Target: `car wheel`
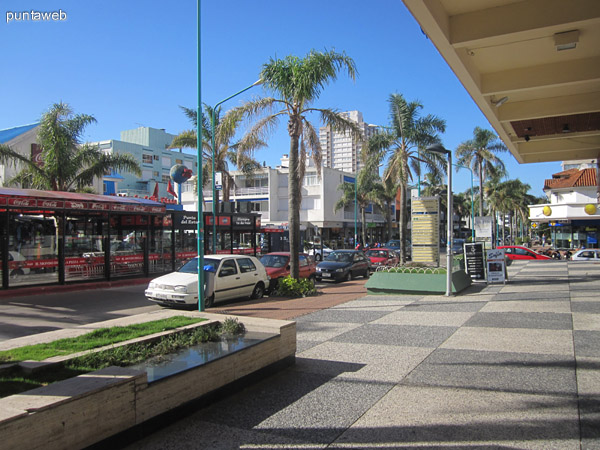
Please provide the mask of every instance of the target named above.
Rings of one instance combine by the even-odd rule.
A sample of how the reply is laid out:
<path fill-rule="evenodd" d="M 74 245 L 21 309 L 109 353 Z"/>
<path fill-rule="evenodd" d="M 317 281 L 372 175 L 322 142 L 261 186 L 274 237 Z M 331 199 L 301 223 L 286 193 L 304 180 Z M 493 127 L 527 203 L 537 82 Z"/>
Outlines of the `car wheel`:
<path fill-rule="evenodd" d="M 367 280 L 370 276 L 370 270 L 368 267 L 365 271 L 364 278 L 367 278 Z"/>
<path fill-rule="evenodd" d="M 213 306 L 214 304 L 214 293 L 210 296 L 205 298 L 204 300 L 204 304 L 205 308 L 208 308 Z"/>
<path fill-rule="evenodd" d="M 317 253 L 315 255 L 315 261 L 319 262 L 320 260 L 321 262 L 321 255 Z"/>
<path fill-rule="evenodd" d="M 350 270 L 346 276 L 345 275 L 344 281 L 351 281 L 353 279 L 352 274 L 352 273 Z"/>
<path fill-rule="evenodd" d="M 264 285 L 262 282 L 258 282 L 260 283 L 257 283 L 252 293 L 251 298 L 252 299 L 259 299 L 263 297 L 265 288 L 264 289 Z"/>

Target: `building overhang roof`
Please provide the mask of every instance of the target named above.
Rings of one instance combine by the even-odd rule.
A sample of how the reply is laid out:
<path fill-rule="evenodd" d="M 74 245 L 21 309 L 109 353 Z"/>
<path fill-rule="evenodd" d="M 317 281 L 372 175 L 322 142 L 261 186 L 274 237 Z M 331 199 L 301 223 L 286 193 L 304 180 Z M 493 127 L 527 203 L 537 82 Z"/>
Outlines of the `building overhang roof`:
<path fill-rule="evenodd" d="M 402 0 L 436 47 L 516 159 L 521 163 L 526 163 L 598 158 L 600 150 L 600 41 L 600 0 Z"/>

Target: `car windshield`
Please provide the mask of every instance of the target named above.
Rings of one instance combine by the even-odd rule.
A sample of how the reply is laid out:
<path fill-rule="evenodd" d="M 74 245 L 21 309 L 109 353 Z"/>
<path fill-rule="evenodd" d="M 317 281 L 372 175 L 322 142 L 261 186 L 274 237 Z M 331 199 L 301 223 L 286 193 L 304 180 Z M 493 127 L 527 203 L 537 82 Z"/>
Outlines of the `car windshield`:
<path fill-rule="evenodd" d="M 342 262 L 352 262 L 353 260 L 353 253 L 339 252 L 331 252 L 325 259 L 325 261 Z"/>
<path fill-rule="evenodd" d="M 265 255 L 260 258 L 260 261 L 265 267 L 280 268 L 284 267 L 288 261 L 288 257 L 283 255 Z"/>
<path fill-rule="evenodd" d="M 198 258 L 194 258 L 183 265 L 178 271 L 184 273 L 198 273 Z M 211 266 L 215 272 L 219 264 L 219 260 L 204 258 L 204 266 Z"/>

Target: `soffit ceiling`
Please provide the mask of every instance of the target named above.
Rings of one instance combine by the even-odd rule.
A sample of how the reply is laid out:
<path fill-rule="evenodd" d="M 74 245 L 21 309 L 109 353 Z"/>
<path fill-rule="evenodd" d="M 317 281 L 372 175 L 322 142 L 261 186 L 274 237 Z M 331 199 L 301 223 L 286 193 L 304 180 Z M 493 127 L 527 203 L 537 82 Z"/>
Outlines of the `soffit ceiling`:
<path fill-rule="evenodd" d="M 462 83 L 516 159 L 521 163 L 526 163 L 598 158 L 600 153 L 600 0 L 402 0 Z M 567 43 L 575 43 L 575 48 L 557 51 L 556 44 Z M 496 102 L 507 97 L 502 104 Z"/>

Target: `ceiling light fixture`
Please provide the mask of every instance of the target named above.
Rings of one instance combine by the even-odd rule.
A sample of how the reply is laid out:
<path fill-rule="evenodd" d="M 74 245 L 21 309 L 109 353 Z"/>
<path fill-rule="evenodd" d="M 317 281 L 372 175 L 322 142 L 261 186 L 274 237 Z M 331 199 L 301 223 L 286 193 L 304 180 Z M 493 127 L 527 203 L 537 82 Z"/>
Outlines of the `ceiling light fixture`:
<path fill-rule="evenodd" d="M 504 104 L 507 100 L 508 102 L 508 96 L 505 96 L 497 100 L 493 99 L 490 99 L 491 103 L 497 108 Z"/>
<path fill-rule="evenodd" d="M 577 44 L 579 40 L 579 30 L 570 30 L 572 31 L 563 32 L 554 34 L 554 41 L 557 52 L 558 51 L 568 50 L 576 48 Z"/>
<path fill-rule="evenodd" d="M 562 133 L 569 133 L 571 132 L 570 128 L 568 124 L 564 124 L 563 128 L 562 129 Z"/>
<path fill-rule="evenodd" d="M 528 135 L 524 135 L 524 138 L 526 142 L 529 142 L 530 140 L 530 136 Z"/>

